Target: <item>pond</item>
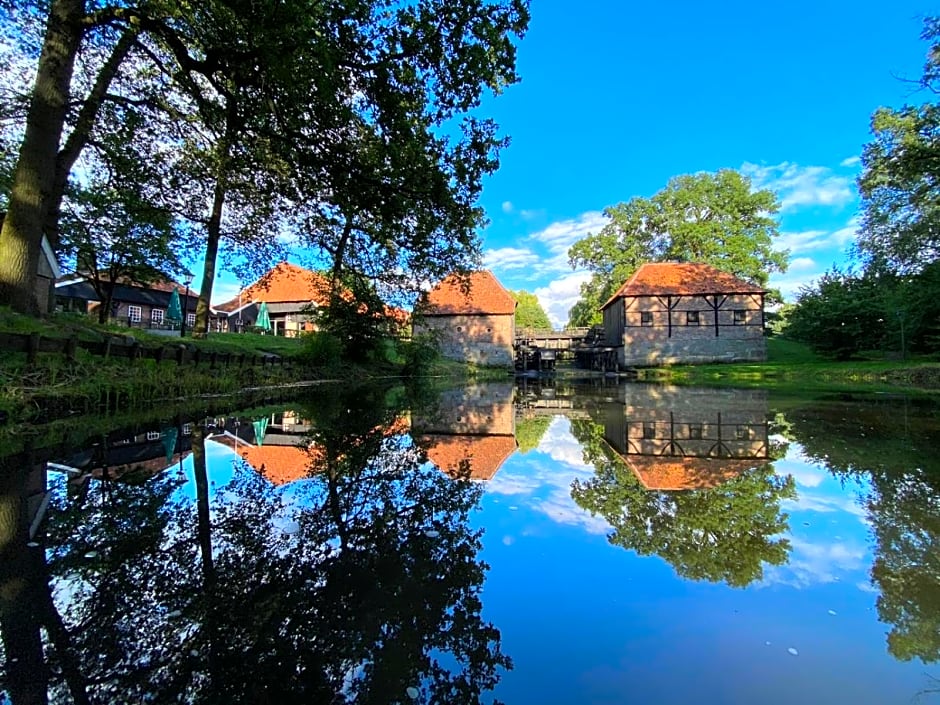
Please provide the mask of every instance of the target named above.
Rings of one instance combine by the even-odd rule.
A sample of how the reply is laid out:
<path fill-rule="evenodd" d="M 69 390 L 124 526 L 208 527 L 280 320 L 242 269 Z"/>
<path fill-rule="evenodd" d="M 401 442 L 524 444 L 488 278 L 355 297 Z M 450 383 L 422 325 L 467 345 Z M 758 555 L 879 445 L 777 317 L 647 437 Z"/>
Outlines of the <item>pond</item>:
<path fill-rule="evenodd" d="M 0 586 L 3 663 L 0 702 L 205 703 L 251 702 L 384 703 L 905 703 L 940 700 L 940 410 L 932 402 L 888 396 L 801 399 L 752 390 L 721 390 L 551 379 L 482 384 L 442 391 L 398 387 L 312 388 L 290 401 L 127 425 L 66 445 L 44 447 L 38 438 L 2 460 Z"/>

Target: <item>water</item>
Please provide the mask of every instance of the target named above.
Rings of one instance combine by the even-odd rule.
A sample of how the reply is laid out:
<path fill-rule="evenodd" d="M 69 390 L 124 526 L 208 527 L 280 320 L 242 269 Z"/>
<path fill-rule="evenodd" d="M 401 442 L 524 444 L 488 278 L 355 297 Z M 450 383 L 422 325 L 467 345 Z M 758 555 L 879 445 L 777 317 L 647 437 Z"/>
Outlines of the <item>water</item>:
<path fill-rule="evenodd" d="M 890 397 L 801 399 L 772 397 L 765 393 L 596 382 L 491 384 L 435 393 L 398 388 L 324 389 L 297 400 L 221 415 L 181 417 L 131 426 L 56 448 L 40 444 L 3 460 L 6 482 L 0 504 L 3 691 L 12 702 L 90 702 L 557 703 L 934 703 L 940 690 L 940 412 L 930 403 Z M 31 521 L 41 506 L 44 462 L 51 495 L 44 523 Z"/>

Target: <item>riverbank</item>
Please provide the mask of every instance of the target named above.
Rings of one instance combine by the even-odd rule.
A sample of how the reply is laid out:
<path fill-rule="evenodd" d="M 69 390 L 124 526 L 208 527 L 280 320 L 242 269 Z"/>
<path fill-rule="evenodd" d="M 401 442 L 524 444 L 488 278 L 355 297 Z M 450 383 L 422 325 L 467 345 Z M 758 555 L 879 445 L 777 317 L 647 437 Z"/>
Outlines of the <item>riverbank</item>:
<path fill-rule="evenodd" d="M 640 369 L 639 380 L 696 386 L 717 386 L 770 389 L 785 392 L 806 392 L 821 391 L 844 392 L 896 392 L 926 394 L 940 394 L 940 361 L 933 359 L 912 359 L 902 360 L 864 359 L 845 361 L 835 361 L 818 356 L 802 344 L 772 336 L 768 341 L 768 361 L 760 363 L 739 363 Z"/>

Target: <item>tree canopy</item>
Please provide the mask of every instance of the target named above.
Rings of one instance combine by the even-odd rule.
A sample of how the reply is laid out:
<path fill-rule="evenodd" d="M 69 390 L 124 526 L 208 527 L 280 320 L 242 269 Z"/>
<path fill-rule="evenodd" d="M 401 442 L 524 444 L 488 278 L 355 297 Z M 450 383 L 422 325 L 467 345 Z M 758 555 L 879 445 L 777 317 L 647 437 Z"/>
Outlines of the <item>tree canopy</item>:
<path fill-rule="evenodd" d="M 516 310 L 516 328 L 530 328 L 540 330 L 550 330 L 552 326 L 549 318 L 536 295 L 524 290 L 510 292 L 518 303 Z"/>
<path fill-rule="evenodd" d="M 940 168 L 940 104 L 933 100 L 918 106 L 906 105 L 898 109 L 882 108 L 875 112 L 870 123 L 874 139 L 864 147 L 862 156 L 863 172 L 858 182 L 862 198 L 863 218 L 856 247 L 868 268 L 906 273 L 916 272 L 940 257 L 940 184 L 936 178 Z M 940 91 L 940 17 L 926 18 L 921 38 L 931 42 L 920 83 L 933 97 Z"/>
<path fill-rule="evenodd" d="M 598 308 L 645 262 L 675 260 L 706 263 L 759 285 L 766 285 L 770 272 L 787 270 L 788 252 L 774 249 L 774 240 L 779 234 L 775 215 L 780 208 L 775 194 L 767 189 L 753 190 L 749 178 L 734 170 L 726 169 L 712 174 L 704 173 L 674 177 L 665 188 L 650 198 L 637 197 L 606 209 L 607 224 L 600 231 L 577 242 L 568 250 L 569 262 L 573 268 L 584 268 L 591 272 L 591 279 L 582 286 L 580 299 L 568 315 L 571 325 L 589 325 L 600 321 Z"/>

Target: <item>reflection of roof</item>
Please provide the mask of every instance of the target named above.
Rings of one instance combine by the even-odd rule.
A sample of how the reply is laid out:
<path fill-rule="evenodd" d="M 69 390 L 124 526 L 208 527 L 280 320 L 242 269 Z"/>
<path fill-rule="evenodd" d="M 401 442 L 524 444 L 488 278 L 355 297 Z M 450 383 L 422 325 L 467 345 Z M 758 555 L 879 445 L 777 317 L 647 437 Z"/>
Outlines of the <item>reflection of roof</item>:
<path fill-rule="evenodd" d="M 257 446 L 245 442 L 237 443 L 235 437 L 230 435 L 214 435 L 210 439 L 233 450 L 259 473 L 275 485 L 283 485 L 309 477 L 308 469 L 321 452 L 315 445 L 307 449 L 297 445 L 267 445 Z"/>
<path fill-rule="evenodd" d="M 506 435 L 475 436 L 471 435 L 424 435 L 415 440 L 419 445 L 427 450 L 429 460 L 445 473 L 453 477 L 486 480 L 492 479 L 506 459 L 511 456 L 518 446 L 514 436 Z"/>
<path fill-rule="evenodd" d="M 500 283 L 492 273 L 486 270 L 474 272 L 468 275 L 469 290 L 463 287 L 463 280 L 455 275 L 450 275 L 427 294 L 428 315 L 480 314 L 514 314 L 517 302 Z"/>
<path fill-rule="evenodd" d="M 739 459 L 657 456 L 621 455 L 646 489 L 663 491 L 678 490 L 712 489 L 754 467 L 764 462 L 759 459 Z"/>
<path fill-rule="evenodd" d="M 264 301 L 269 303 L 300 302 L 314 302 L 322 306 L 329 302 L 330 283 L 323 275 L 286 262 L 281 262 L 254 283 L 244 289 L 241 294 L 228 301 L 213 307 L 216 311 L 231 312 L 252 301 Z"/>
<path fill-rule="evenodd" d="M 687 295 L 747 293 L 763 293 L 762 288 L 707 264 L 664 262 L 644 264 L 617 290 L 603 306 L 604 309 L 620 297 L 658 295 Z"/>

